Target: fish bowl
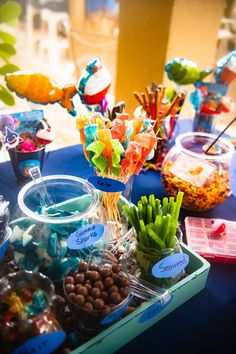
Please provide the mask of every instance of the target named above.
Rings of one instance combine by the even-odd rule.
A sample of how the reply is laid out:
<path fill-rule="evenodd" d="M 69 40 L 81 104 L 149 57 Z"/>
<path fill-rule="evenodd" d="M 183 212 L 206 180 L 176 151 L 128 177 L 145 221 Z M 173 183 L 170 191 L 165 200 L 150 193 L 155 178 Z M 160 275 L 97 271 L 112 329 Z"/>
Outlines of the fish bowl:
<path fill-rule="evenodd" d="M 64 175 L 51 175 L 31 181 L 22 188 L 18 195 L 18 203 L 11 220 L 10 225 L 12 232 L 9 243 L 12 250 L 15 262 L 19 267 L 29 271 L 39 271 L 53 279 L 62 279 L 63 275 L 75 264 L 89 255 L 91 250 L 108 247 L 109 233 L 107 223 L 107 215 L 99 200 L 99 196 L 97 190 L 87 181 L 74 176 Z"/>
<path fill-rule="evenodd" d="M 203 212 L 211 209 L 222 203 L 231 195 L 230 182 L 230 174 L 229 172 L 231 160 L 234 150 L 233 146 L 229 140 L 220 137 L 214 145 L 213 143 L 216 137 L 212 134 L 197 132 L 190 132 L 177 136 L 175 145 L 170 150 L 163 161 L 161 173 L 163 185 L 165 190 L 169 196 L 176 196 L 179 190 L 184 192 L 182 207 L 186 209 L 199 212 Z"/>

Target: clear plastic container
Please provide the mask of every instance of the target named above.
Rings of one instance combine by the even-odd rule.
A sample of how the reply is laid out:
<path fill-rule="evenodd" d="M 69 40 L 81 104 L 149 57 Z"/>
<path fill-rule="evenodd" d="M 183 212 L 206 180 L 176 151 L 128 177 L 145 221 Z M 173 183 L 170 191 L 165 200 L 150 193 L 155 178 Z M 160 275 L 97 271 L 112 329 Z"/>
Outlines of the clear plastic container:
<path fill-rule="evenodd" d="M 18 348 L 29 340 L 40 335 L 53 332 L 61 332 L 61 339 L 53 348 L 57 348 L 61 343 L 65 336 L 63 333 L 60 325 L 56 319 L 53 310 L 53 301 L 55 297 L 55 293 L 53 284 L 49 278 L 39 273 L 28 272 L 23 270 L 18 272 L 7 275 L 0 280 L 0 349 L 1 353 L 12 353 L 14 349 Z M 29 352 L 22 349 L 22 353 Z M 45 353 L 48 352 L 45 348 Z"/>
<path fill-rule="evenodd" d="M 232 144 L 224 138 L 220 138 L 207 154 L 205 151 L 211 144 L 217 136 L 206 133 L 191 132 L 177 136 L 175 145 L 170 150 L 163 161 L 161 174 L 164 188 L 169 196 L 176 196 L 179 190 L 184 192 L 182 207 L 186 209 L 201 212 L 211 209 L 223 202 L 231 195 L 229 169 L 234 148 Z"/>
<path fill-rule="evenodd" d="M 78 263 L 81 258 L 87 257 L 91 249 L 96 248 L 106 248 L 108 241 L 108 237 L 106 223 L 107 219 L 105 210 L 100 204 L 98 194 L 96 190 L 91 184 L 84 180 L 77 177 L 64 175 L 54 175 L 43 177 L 44 184 L 31 182 L 25 185 L 18 194 L 18 205 L 10 223 L 12 230 L 12 235 L 10 239 L 10 245 L 12 245 L 15 262 L 24 269 L 36 271 L 38 270 L 54 279 L 62 279 L 63 276 L 73 265 Z M 45 208 L 42 204 L 42 194 L 43 188 L 46 188 L 50 201 L 51 205 Z"/>

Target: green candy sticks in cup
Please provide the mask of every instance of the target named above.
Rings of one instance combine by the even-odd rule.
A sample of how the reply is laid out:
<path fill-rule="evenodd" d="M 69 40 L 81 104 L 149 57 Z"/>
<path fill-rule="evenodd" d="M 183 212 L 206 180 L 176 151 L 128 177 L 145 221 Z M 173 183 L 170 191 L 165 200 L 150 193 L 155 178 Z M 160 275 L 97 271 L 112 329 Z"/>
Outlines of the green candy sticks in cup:
<path fill-rule="evenodd" d="M 142 196 L 138 203 L 138 207 L 125 205 L 123 209 L 128 218 L 129 221 L 136 231 L 138 242 L 142 244 L 145 248 L 156 249 L 161 251 L 167 248 L 173 248 L 175 244 L 175 237 L 177 229 L 180 210 L 183 198 L 183 192 L 179 191 L 175 202 L 174 197 L 164 197 L 161 203 L 161 199 L 155 199 L 154 193 L 148 197 Z"/>

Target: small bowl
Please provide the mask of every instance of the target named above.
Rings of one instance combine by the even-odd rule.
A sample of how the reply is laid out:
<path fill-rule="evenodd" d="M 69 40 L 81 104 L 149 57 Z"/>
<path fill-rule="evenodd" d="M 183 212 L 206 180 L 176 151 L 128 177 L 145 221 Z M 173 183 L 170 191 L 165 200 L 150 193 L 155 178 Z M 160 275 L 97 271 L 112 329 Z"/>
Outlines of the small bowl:
<path fill-rule="evenodd" d="M 88 296 L 92 297 L 93 293 L 92 293 L 91 289 L 88 289 L 88 294 L 82 296 L 85 298 L 84 303 L 80 305 L 76 301 L 75 294 L 76 290 L 69 292 L 66 288 L 66 284 L 68 287 L 67 277 L 72 276 L 80 273 L 85 275 L 86 271 L 81 271 L 79 266 L 82 263 L 80 262 L 77 267 L 73 266 L 63 279 L 63 286 L 64 292 L 68 302 L 68 304 L 75 319 L 77 325 L 80 330 L 85 333 L 90 334 L 95 334 L 99 332 L 113 323 L 121 317 L 116 315 L 115 317 L 116 311 L 120 310 L 119 314 L 122 315 L 122 308 L 126 309 L 125 308 L 130 296 L 131 291 L 130 288 L 130 279 L 128 274 L 121 269 L 117 274 L 123 279 L 128 279 L 128 285 L 123 287 L 126 287 L 127 294 L 122 295 L 119 293 L 122 299 L 118 304 L 112 303 L 105 299 L 100 295 L 96 298 L 90 299 L 92 305 L 91 308 L 85 306 L 88 302 Z M 96 299 L 102 299 L 104 302 L 104 307 L 100 309 L 94 307 Z M 108 262 L 108 263 L 102 265 L 98 265 L 99 271 L 105 267 L 112 268 L 112 264 Z M 85 281 L 92 284 L 92 290 L 93 290 L 98 288 L 93 286 L 95 281 L 93 279 Z M 108 279 L 99 273 L 104 286 L 104 279 Z M 100 291 L 106 290 L 108 294 L 108 288 L 100 289 Z M 80 283 L 73 283 L 75 287 Z M 115 280 L 113 285 L 118 284 L 118 279 L 116 284 Z M 87 267 L 87 271 L 92 268 Z M 83 282 L 83 289 L 85 286 Z M 110 296 L 110 292 L 108 296 Z"/>
<path fill-rule="evenodd" d="M 12 231 L 10 227 L 7 227 L 6 232 L 6 234 L 1 244 L 0 245 L 0 263 L 3 260 L 5 253 L 7 249 L 10 237 L 11 237 Z"/>

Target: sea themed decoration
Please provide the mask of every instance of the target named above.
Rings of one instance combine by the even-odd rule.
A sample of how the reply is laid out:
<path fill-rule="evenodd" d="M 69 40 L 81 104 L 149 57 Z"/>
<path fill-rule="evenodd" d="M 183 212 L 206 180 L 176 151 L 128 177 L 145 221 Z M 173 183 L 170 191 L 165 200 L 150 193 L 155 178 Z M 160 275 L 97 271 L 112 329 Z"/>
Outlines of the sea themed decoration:
<path fill-rule="evenodd" d="M 44 104 L 44 105 L 49 103 L 53 104 L 56 103 L 60 103 L 62 107 L 66 108 L 71 115 L 75 115 L 76 114 L 72 100 L 73 96 L 77 93 L 76 85 L 69 85 L 62 88 L 46 76 L 42 74 L 38 73 L 33 73 L 26 71 L 17 71 L 17 72 L 6 74 L 5 78 L 7 86 L 11 91 L 16 93 L 20 98 L 25 98 L 30 101 L 35 103 Z"/>

